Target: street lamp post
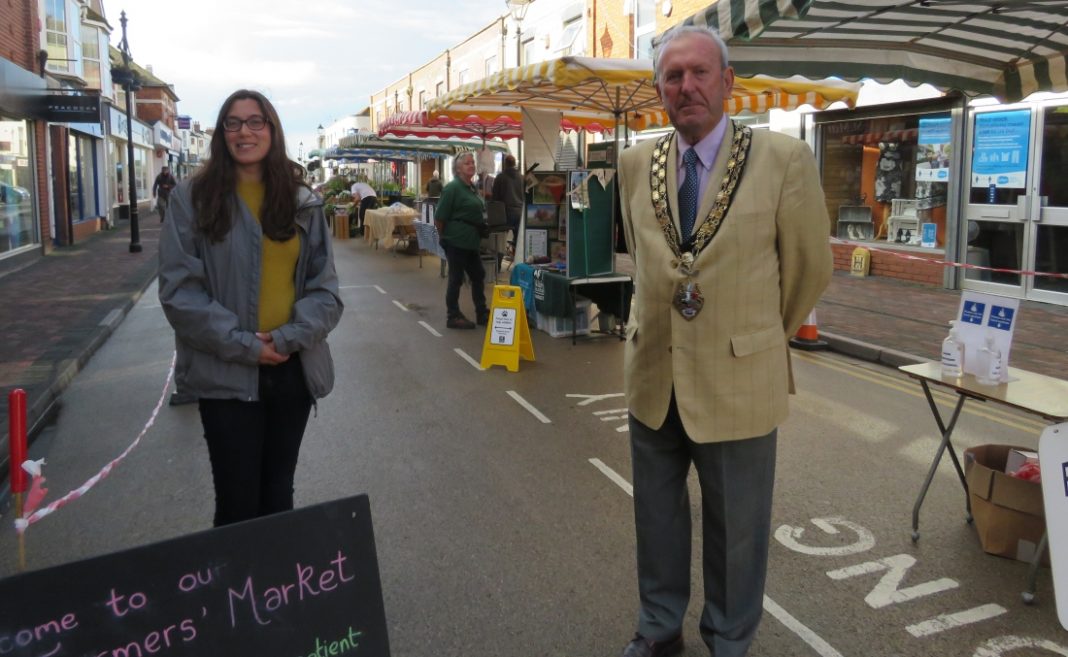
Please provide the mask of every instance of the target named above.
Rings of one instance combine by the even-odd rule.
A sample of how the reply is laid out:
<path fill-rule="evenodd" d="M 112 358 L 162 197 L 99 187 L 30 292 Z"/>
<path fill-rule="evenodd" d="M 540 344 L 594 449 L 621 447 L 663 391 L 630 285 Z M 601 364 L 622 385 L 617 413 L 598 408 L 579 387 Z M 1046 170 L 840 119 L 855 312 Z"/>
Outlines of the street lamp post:
<path fill-rule="evenodd" d="M 506 5 L 515 24 L 516 28 L 516 64 L 517 68 L 522 66 L 522 53 L 521 24 L 526 14 L 530 4 L 534 0 L 505 0 Z M 522 137 L 517 142 L 517 162 L 519 162 L 519 171 L 523 172 L 522 155 Z"/>
<path fill-rule="evenodd" d="M 139 238 L 139 221 L 137 204 L 134 160 L 132 110 L 132 93 L 135 87 L 136 77 L 130 65 L 130 55 L 126 32 L 127 20 L 125 11 L 121 11 L 120 20 L 122 31 L 122 39 L 120 45 L 120 49 L 123 59 L 123 67 L 120 72 L 119 80 L 125 91 L 125 109 L 127 124 L 127 174 L 129 182 L 129 197 L 130 239 L 129 252 L 138 254 L 142 249 Z"/>
<path fill-rule="evenodd" d="M 325 170 L 323 169 L 325 162 L 324 128 L 321 123 L 317 128 L 318 148 L 320 153 L 319 158 L 320 156 L 320 182 L 325 182 Z"/>

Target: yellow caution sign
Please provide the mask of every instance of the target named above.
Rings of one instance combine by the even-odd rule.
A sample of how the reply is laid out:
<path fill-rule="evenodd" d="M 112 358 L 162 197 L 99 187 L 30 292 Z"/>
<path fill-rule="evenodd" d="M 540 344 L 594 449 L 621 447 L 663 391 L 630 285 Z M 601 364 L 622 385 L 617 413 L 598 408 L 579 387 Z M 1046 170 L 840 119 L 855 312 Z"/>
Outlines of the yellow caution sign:
<path fill-rule="evenodd" d="M 865 277 L 869 275 L 870 263 L 870 251 L 862 247 L 858 247 L 853 250 L 851 260 L 851 276 Z"/>
<path fill-rule="evenodd" d="M 492 296 L 489 320 L 486 331 L 480 365 L 484 370 L 494 365 L 503 365 L 511 372 L 519 371 L 519 358 L 531 361 L 535 360 L 531 338 L 520 286 L 495 285 Z"/>

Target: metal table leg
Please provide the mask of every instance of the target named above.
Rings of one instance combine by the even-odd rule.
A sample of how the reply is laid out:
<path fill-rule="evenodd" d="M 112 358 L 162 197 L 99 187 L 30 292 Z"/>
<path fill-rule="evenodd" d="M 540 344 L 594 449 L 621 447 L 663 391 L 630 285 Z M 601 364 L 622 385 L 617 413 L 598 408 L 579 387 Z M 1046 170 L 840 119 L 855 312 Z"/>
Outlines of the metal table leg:
<path fill-rule="evenodd" d="M 953 461 L 965 492 L 969 523 L 971 518 L 966 482 L 958 460 L 951 444 L 951 436 L 963 406 L 966 399 L 966 395 L 960 394 L 949 423 L 945 426 L 926 381 L 920 380 L 923 390 L 942 436 L 942 440 L 930 467 L 924 483 L 914 506 L 912 518 L 912 541 L 916 542 L 919 538 L 919 512 L 942 457 L 948 447 Z"/>
<path fill-rule="evenodd" d="M 1048 543 L 1048 529 L 1043 535 L 1032 559 L 1029 567 L 1028 582 L 1028 589 L 1021 594 L 1023 602 L 1029 605 L 1034 603 L 1037 580 L 1037 575 L 1043 554 L 1047 551 Z"/>

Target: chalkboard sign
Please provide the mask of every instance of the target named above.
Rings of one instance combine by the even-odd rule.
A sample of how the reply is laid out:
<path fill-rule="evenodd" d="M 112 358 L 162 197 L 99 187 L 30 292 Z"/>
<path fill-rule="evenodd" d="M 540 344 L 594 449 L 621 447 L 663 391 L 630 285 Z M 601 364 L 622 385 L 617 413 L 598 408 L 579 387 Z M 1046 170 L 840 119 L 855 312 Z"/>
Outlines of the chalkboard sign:
<path fill-rule="evenodd" d="M 0 580 L 0 655 L 43 657 L 227 656 L 232 657 L 389 657 L 389 648 L 368 497 L 363 495 L 199 533 L 151 545 Z"/>

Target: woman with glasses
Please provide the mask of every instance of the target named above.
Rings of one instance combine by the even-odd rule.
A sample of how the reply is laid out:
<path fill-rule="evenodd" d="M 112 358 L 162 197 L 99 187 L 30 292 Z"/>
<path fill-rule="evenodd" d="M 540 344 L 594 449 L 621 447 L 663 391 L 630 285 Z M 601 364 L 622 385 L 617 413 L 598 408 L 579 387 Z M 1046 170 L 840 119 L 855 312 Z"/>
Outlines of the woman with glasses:
<path fill-rule="evenodd" d="M 476 167 L 473 152 L 465 152 L 455 157 L 453 165 L 454 178 L 444 187 L 437 205 L 434 218 L 446 254 L 448 277 L 446 296 L 447 316 L 446 327 L 452 329 L 474 329 L 476 324 L 464 316 L 459 307 L 460 288 L 466 272 L 471 284 L 471 291 L 477 325 L 487 325 L 489 316 L 484 289 L 485 272 L 480 258 L 481 230 L 485 223 L 485 202 L 474 182 Z"/>
<path fill-rule="evenodd" d="M 293 481 L 301 442 L 312 405 L 333 387 L 333 365 L 325 337 L 337 324 L 343 309 L 321 199 L 305 185 L 303 167 L 288 158 L 281 123 L 271 103 L 257 91 L 238 90 L 222 104 L 210 145 L 210 158 L 198 173 L 175 188 L 160 243 L 159 298 L 177 339 L 177 369 L 190 393 L 197 397 L 215 485 L 215 527 L 293 508 Z"/>

